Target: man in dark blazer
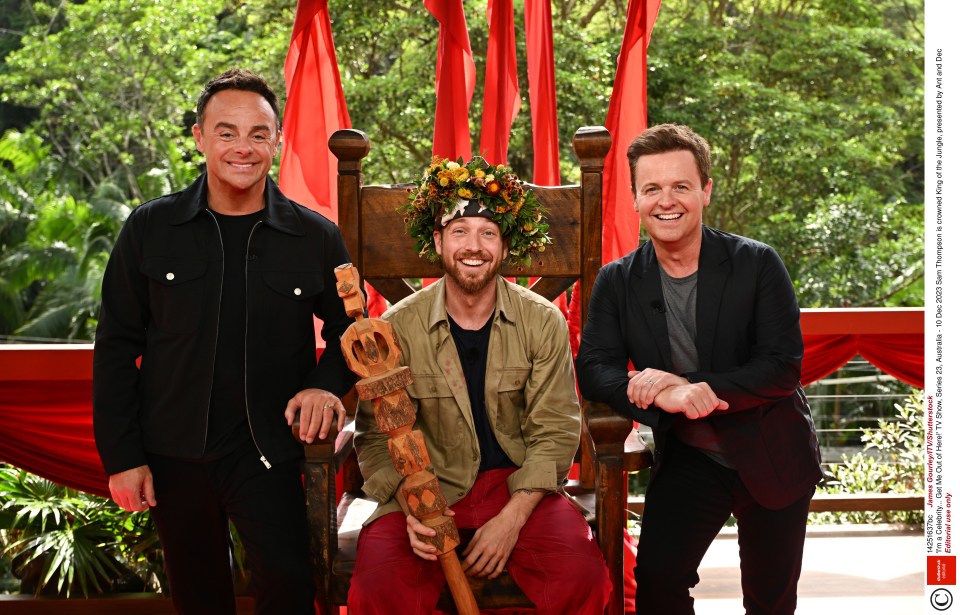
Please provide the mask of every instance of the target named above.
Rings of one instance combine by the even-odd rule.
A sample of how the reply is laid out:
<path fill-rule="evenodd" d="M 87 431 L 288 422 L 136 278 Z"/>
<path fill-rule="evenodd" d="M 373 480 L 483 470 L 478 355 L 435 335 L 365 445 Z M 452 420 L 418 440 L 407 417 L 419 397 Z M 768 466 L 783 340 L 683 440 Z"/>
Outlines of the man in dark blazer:
<path fill-rule="evenodd" d="M 798 307 L 791 280 L 779 256 L 768 245 L 703 226 L 702 213 L 709 203 L 712 187 L 709 145 L 688 127 L 669 124 L 652 127 L 637 137 L 628 149 L 635 208 L 651 239 L 627 256 L 603 267 L 596 281 L 576 366 L 584 398 L 609 403 L 617 412 L 652 427 L 656 446 L 654 467 L 646 495 L 636 567 L 637 602 L 658 615 L 695 613 L 689 590 L 699 581 L 697 570 L 705 552 L 732 513 L 737 518 L 745 609 L 748 614 L 782 614 L 795 612 L 807 514 L 816 483 L 821 479 L 820 455 L 810 411 L 799 382 L 803 350 Z"/>

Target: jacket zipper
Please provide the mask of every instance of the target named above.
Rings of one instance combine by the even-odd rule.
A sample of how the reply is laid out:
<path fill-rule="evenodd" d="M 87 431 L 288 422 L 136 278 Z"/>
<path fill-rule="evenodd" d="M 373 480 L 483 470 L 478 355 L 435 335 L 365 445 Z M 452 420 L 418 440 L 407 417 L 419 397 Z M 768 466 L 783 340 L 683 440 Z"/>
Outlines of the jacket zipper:
<path fill-rule="evenodd" d="M 244 408 L 249 430 L 255 447 L 260 456 L 260 460 L 268 470 L 272 467 L 257 443 L 250 416 L 247 395 L 247 331 L 249 324 L 249 310 L 245 301 L 244 359 Z M 223 281 L 225 262 L 222 234 L 215 215 L 210 210 L 206 210 L 213 221 L 220 241 L 221 255 L 222 262 L 220 290 L 218 295 L 217 324 L 215 336 L 215 350 L 219 341 L 219 316 L 222 299 Z M 248 262 L 251 242 L 253 233 L 263 221 L 258 221 L 254 226 L 248 238 L 244 270 L 245 286 L 244 293 L 247 293 L 249 271 Z M 206 444 L 209 426 L 209 410 L 212 399 L 212 383 L 208 398 L 207 413 L 204 438 Z"/>
<path fill-rule="evenodd" d="M 260 455 L 259 459 L 266 469 L 271 469 L 272 465 L 264 455 L 257 442 L 252 423 L 249 410 L 248 395 L 248 347 L 249 325 L 249 273 L 250 247 L 253 236 L 258 226 L 262 225 L 262 220 L 256 222 L 252 229 L 248 238 L 246 254 L 246 258 L 244 263 L 245 273 L 244 277 L 245 285 L 244 292 L 248 300 L 244 302 L 245 310 L 244 353 L 244 404 L 248 425 L 254 445 Z"/>
<path fill-rule="evenodd" d="M 215 339 L 213 360 L 215 371 L 216 359 L 216 351 L 219 341 L 219 319 L 221 306 L 225 267 L 225 258 L 222 235 L 220 228 L 215 215 L 209 209 L 205 209 L 206 213 L 210 216 L 218 233 L 219 243 L 221 251 L 221 279 L 219 287 L 217 310 L 217 318 L 215 330 Z M 208 395 L 208 403 L 206 409 L 206 415 L 204 437 L 204 450 L 206 450 L 207 441 L 209 429 L 209 418 L 212 399 L 213 380 L 211 377 L 210 389 Z"/>

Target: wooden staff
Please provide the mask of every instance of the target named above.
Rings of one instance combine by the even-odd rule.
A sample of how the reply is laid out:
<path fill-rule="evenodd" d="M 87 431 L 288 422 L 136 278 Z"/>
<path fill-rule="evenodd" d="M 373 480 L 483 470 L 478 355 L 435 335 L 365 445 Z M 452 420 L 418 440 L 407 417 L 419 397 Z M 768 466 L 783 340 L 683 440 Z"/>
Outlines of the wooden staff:
<path fill-rule="evenodd" d="M 454 549 L 460 543 L 457 528 L 452 518 L 443 514 L 448 507 L 437 478 L 429 468 L 430 462 L 422 432 L 412 429 L 417 413 L 404 387 L 414 382 L 409 367 L 399 365 L 403 354 L 391 324 L 381 319 L 364 318 L 364 305 L 358 270 L 350 263 L 336 267 L 337 290 L 344 303 L 347 315 L 357 320 L 346 331 L 340 340 L 343 354 L 350 369 L 362 378 L 355 385 L 360 399 L 371 400 L 378 430 L 389 437 L 388 449 L 394 466 L 403 479 L 399 488 L 401 497 L 410 512 L 425 525 L 437 531 L 435 536 L 417 535 L 421 540 L 435 546 L 439 553 L 438 558 L 458 611 L 461 615 L 479 615 L 477 604 Z"/>

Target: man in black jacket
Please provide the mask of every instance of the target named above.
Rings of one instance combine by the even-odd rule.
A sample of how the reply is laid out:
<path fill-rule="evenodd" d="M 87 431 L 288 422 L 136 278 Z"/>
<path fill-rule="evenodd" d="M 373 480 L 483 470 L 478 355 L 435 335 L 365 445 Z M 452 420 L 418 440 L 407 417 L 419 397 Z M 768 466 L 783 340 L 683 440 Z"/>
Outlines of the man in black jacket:
<path fill-rule="evenodd" d="M 636 210 L 651 239 L 636 251 L 603 267 L 596 282 L 577 362 L 580 389 L 586 398 L 609 403 L 616 411 L 652 427 L 656 446 L 655 463 L 647 491 L 636 565 L 637 602 L 658 615 L 693 614 L 693 599 L 688 592 L 698 581 L 697 569 L 707 548 L 732 513 L 738 521 L 744 605 L 748 614 L 787 614 L 795 611 L 809 501 L 821 476 L 819 451 L 809 409 L 799 383 L 803 346 L 796 298 L 789 275 L 775 251 L 767 245 L 702 226 L 702 212 L 710 204 L 710 146 L 687 126 L 658 125 L 642 133 L 628 148 Z"/>
<path fill-rule="evenodd" d="M 303 449 L 289 429 L 299 411 L 302 439 L 325 438 L 335 421 L 342 428 L 345 411 L 339 399 L 355 381 L 340 352 L 339 337 L 350 323 L 336 290 L 335 267 L 350 260 L 336 225 L 322 216 L 288 200 L 267 176 L 281 139 L 277 96 L 257 74 L 233 68 L 208 83 L 199 97 L 194 137 L 206 160 L 206 172 L 188 188 L 141 205 L 132 212 L 119 235 L 104 276 L 101 311 L 94 350 L 94 430 L 113 499 L 127 511 L 150 510 L 162 542 L 171 593 L 179 613 L 234 613 L 229 519 L 244 545 L 258 613 L 313 613 L 313 585 L 308 553 L 305 508 L 299 465 Z M 313 316 L 321 317 L 327 348 L 317 362 Z"/>

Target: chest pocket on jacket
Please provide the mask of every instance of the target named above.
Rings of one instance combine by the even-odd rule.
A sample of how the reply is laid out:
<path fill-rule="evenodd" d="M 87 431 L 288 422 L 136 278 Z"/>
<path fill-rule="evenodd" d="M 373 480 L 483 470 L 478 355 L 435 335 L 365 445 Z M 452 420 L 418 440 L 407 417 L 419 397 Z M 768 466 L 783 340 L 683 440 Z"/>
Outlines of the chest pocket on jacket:
<path fill-rule="evenodd" d="M 149 279 L 149 294 L 151 317 L 159 329 L 171 333 L 190 333 L 197 329 L 201 321 L 207 262 L 202 260 L 170 257 L 152 257 L 144 260 L 139 270 Z"/>
<path fill-rule="evenodd" d="M 322 274 L 315 272 L 265 271 L 261 274 L 266 285 L 281 297 L 294 302 L 311 302 L 323 291 L 324 285 Z"/>
<path fill-rule="evenodd" d="M 531 371 L 528 367 L 519 367 L 517 368 L 504 368 L 498 388 L 497 428 L 500 432 L 508 434 L 519 434 L 522 422 L 527 413 L 525 397 L 525 392 Z"/>
<path fill-rule="evenodd" d="M 438 444 L 448 447 L 459 445 L 463 439 L 463 424 L 460 411 L 455 398 L 443 375 L 425 374 L 414 374 L 414 383 L 407 388 L 408 392 L 413 400 L 419 403 L 418 418 Z"/>
<path fill-rule="evenodd" d="M 312 316 L 315 302 L 324 289 L 324 282 L 321 273 L 310 271 L 262 271 L 260 275 L 269 292 L 264 292 L 255 300 L 259 307 L 254 318 L 269 318 L 275 325 L 275 331 L 271 332 L 272 344 L 300 346 L 308 341 L 312 344 L 313 324 Z"/>

